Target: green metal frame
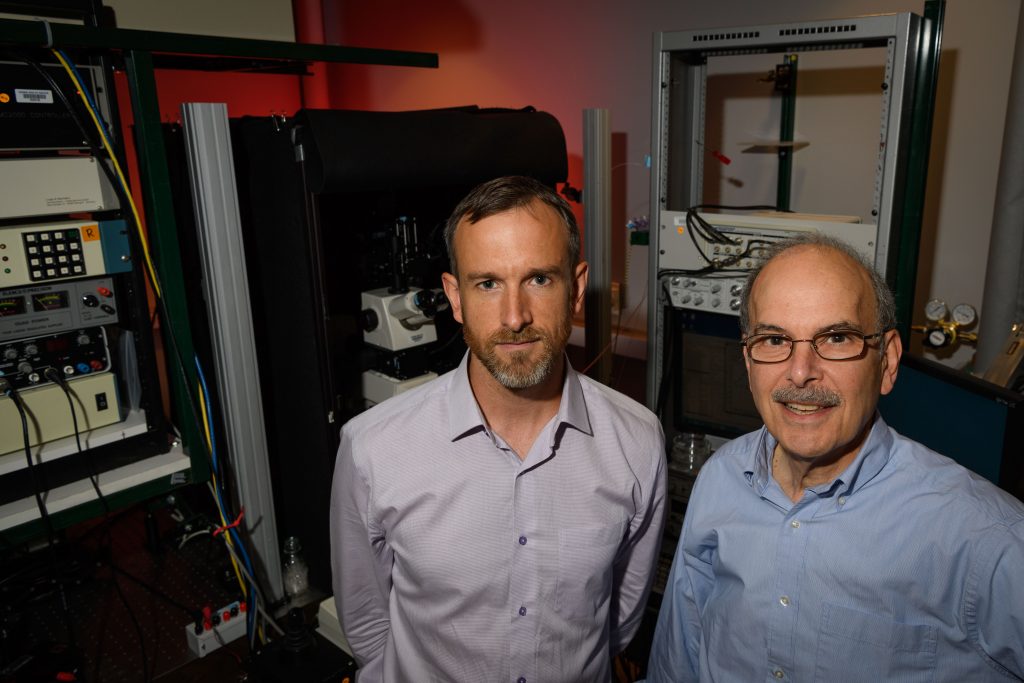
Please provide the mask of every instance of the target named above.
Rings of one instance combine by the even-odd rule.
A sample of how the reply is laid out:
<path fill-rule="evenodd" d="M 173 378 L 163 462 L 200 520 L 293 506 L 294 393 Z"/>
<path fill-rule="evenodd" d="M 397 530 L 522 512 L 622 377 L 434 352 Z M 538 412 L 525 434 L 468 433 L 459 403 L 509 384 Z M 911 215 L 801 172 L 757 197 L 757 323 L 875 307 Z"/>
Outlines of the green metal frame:
<path fill-rule="evenodd" d="M 945 11 L 945 0 L 926 0 L 923 16 L 929 21 L 921 33 L 915 86 L 903 208 L 898 237 L 898 261 L 896 267 L 895 281 L 890 283 L 894 290 L 898 328 L 905 348 L 909 345 L 918 266 L 918 258 L 927 180 L 927 172 L 931 141 L 934 106 L 938 83 L 938 71 Z"/>
<path fill-rule="evenodd" d="M 300 71 L 310 62 L 326 62 L 437 68 L 438 55 L 431 53 L 320 45 L 83 26 L 42 21 L 0 20 L 0 45 L 39 49 L 54 48 L 122 55 L 127 69 L 146 227 L 160 281 L 168 323 L 163 330 L 171 368 L 181 359 L 181 373 L 168 372 L 174 407 L 179 417 L 182 440 L 191 461 L 191 481 L 205 481 L 210 476 L 200 425 L 190 418 L 195 414 L 188 394 L 197 381 L 196 370 L 190 361 L 194 353 L 167 161 L 162 130 L 155 73 L 160 55 L 184 56 L 173 60 L 174 68 L 190 67 L 201 71 L 214 58 L 222 68 L 225 58 L 236 59 L 240 70 L 249 68 L 253 59 L 268 60 L 281 67 L 281 73 Z M 108 496 L 108 503 L 117 508 L 173 490 L 169 478 L 145 483 Z M 104 512 L 98 500 L 50 516 L 56 529 Z M 5 531 L 2 535 L 9 543 L 39 535 L 43 523 L 39 520 Z M 167 337 L 173 329 L 173 340 Z"/>
<path fill-rule="evenodd" d="M 347 63 L 434 68 L 438 67 L 438 56 L 434 53 L 309 44 L 160 32 L 83 26 L 42 21 L 0 20 L 0 43 L 43 48 L 48 47 L 98 49 L 105 51 L 138 51 L 157 53 L 276 59 L 286 61 Z"/>
<path fill-rule="evenodd" d="M 793 142 L 795 132 L 796 94 L 798 54 L 789 54 L 784 56 L 784 62 L 790 69 L 789 86 L 782 94 L 780 122 L 780 140 L 781 144 L 778 150 L 778 173 L 776 207 L 781 211 L 788 211 L 790 207 L 793 159 L 794 150 L 792 146 L 784 144 Z"/>

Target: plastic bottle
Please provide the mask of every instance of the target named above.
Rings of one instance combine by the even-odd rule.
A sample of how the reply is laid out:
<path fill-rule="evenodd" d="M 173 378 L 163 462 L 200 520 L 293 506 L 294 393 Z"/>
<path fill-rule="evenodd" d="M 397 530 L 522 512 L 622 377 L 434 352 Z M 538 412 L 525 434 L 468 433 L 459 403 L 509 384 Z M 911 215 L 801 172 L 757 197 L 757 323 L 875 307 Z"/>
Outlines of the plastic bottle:
<path fill-rule="evenodd" d="M 308 590 L 308 566 L 302 554 L 302 547 L 298 538 L 294 536 L 289 536 L 284 543 L 284 561 L 282 567 L 282 574 L 285 595 L 292 599 Z"/>

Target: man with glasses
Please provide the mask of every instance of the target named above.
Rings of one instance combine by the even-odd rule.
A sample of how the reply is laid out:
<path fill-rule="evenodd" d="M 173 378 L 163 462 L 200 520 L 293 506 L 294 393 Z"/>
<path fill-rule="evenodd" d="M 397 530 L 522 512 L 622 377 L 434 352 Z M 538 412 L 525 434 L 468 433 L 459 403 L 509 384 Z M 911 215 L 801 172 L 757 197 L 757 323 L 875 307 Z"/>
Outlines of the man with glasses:
<path fill-rule="evenodd" d="M 660 612 L 648 670 L 648 681 L 987 681 L 1024 679 L 1024 505 L 964 468 L 891 430 L 876 412 L 878 398 L 893 388 L 903 347 L 895 327 L 893 298 L 885 283 L 855 251 L 838 240 L 812 234 L 776 246 L 746 283 L 741 309 L 743 348 L 751 392 L 765 427 L 726 444 L 704 466 L 694 488 Z"/>

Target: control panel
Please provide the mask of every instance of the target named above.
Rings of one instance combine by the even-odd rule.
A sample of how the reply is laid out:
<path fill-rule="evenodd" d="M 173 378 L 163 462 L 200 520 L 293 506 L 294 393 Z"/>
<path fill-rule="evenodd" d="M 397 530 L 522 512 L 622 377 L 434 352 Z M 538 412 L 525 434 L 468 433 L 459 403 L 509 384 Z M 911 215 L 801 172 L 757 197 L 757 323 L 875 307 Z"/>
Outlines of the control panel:
<path fill-rule="evenodd" d="M 857 217 L 839 216 L 820 216 L 808 217 L 800 214 L 740 215 L 700 213 L 695 215 L 707 225 L 695 225 L 696 218 L 685 212 L 665 211 L 661 213 L 659 247 L 659 272 L 665 275 L 666 284 L 673 307 L 738 316 L 741 296 L 747 275 L 763 257 L 765 248 L 776 242 L 803 232 L 819 232 L 843 239 L 863 254 L 870 262 L 874 262 L 877 225 L 859 223 Z"/>
<path fill-rule="evenodd" d="M 61 378 L 66 380 L 110 370 L 111 366 L 105 329 L 101 327 L 90 327 L 72 331 L 0 343 L 0 374 L 18 390 L 53 383 L 53 371 L 57 372 Z"/>
<path fill-rule="evenodd" d="M 83 327 L 112 324 L 118 321 L 118 296 L 112 279 L 104 277 L 56 284 L 23 287 L 0 290 L 0 343 L 29 336 L 73 330 Z"/>
<path fill-rule="evenodd" d="M 32 284 L 125 272 L 131 268 L 129 247 L 124 220 L 92 222 L 65 221 L 0 228 L 0 289 Z"/>

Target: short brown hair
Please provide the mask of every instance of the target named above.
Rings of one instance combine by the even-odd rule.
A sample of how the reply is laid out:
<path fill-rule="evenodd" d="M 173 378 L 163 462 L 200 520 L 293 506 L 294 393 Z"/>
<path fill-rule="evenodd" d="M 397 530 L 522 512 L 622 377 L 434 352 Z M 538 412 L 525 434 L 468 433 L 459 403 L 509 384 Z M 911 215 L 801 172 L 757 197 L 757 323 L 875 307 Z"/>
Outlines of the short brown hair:
<path fill-rule="evenodd" d="M 444 237 L 452 273 L 458 277 L 457 263 L 454 246 L 455 233 L 460 222 L 465 218 L 471 225 L 491 216 L 513 209 L 529 206 L 534 200 L 538 200 L 554 209 L 559 216 L 566 230 L 568 246 L 568 261 L 571 268 L 580 262 L 580 231 L 574 215 L 568 203 L 552 189 L 534 178 L 523 176 L 504 176 L 482 183 L 472 190 L 456 207 L 447 221 L 444 232 Z"/>

